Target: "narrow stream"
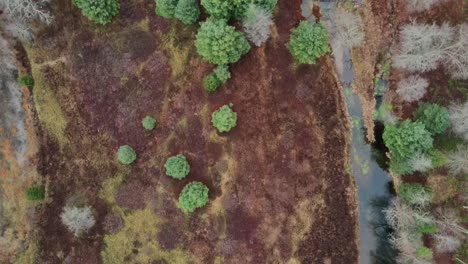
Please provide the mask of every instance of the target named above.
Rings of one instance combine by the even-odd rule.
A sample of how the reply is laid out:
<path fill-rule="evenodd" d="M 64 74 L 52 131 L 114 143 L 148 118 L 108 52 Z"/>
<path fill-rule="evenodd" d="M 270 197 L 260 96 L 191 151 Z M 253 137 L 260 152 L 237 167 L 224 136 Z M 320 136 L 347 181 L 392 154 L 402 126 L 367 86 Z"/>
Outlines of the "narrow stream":
<path fill-rule="evenodd" d="M 381 210 L 388 206 L 389 201 L 392 196 L 390 192 L 391 178 L 385 170 L 380 167 L 373 153 L 376 151 L 372 146 L 365 141 L 365 136 L 366 132 L 363 123 L 362 109 L 359 98 L 353 91 L 351 86 L 354 78 L 354 72 L 351 57 L 350 50 L 343 47 L 334 51 L 335 65 L 344 90 L 345 98 L 348 112 L 352 122 L 352 139 L 350 147 L 350 157 L 352 168 L 348 168 L 354 177 L 357 185 L 359 203 L 360 263 L 364 264 L 373 263 L 395 263 L 394 259 L 396 254 L 388 240 L 388 235 L 391 231 L 387 226 Z M 328 20 L 333 28 L 333 11 L 335 7 L 334 2 L 320 2 L 320 7 L 322 15 L 322 22 Z M 303 16 L 314 22 L 315 18 L 311 14 L 310 1 L 303 0 L 302 10 Z"/>

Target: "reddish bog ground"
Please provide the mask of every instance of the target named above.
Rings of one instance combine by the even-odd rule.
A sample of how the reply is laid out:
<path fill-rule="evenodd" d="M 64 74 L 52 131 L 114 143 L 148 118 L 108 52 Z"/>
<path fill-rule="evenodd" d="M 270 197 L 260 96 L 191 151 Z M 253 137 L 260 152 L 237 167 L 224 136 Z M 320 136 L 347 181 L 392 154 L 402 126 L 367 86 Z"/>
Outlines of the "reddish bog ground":
<path fill-rule="evenodd" d="M 47 31 L 29 51 L 35 79 L 40 80 L 35 91 L 36 101 L 43 109 L 37 109 L 43 130 L 39 159 L 39 173 L 48 180 L 50 200 L 41 210 L 40 263 L 101 263 L 107 261 L 100 256 L 105 251 L 115 258 L 113 263 L 290 263 L 358 263 L 355 188 L 351 176 L 346 173 L 348 123 L 341 91 L 337 83 L 329 57 L 324 57 L 317 65 L 295 67 L 285 46 L 290 30 L 301 21 L 299 0 L 279 0 L 272 39 L 262 48 L 254 48 L 239 62 L 231 66 L 232 79 L 214 94 L 207 94 L 201 87 L 202 79 L 213 67 L 199 59 L 193 46 L 196 28 L 154 16 L 154 1 L 121 1 L 121 13 L 111 26 L 96 27 L 84 19 L 69 1 L 60 1 L 55 7 L 58 26 Z M 96 225 L 84 239 L 75 239 L 60 222 L 59 214 L 65 204 L 77 200 L 93 206 L 97 219 Z M 187 217 L 177 207 L 178 195 L 184 185 L 193 180 L 201 181 L 210 188 L 210 203 Z M 226 134 L 218 134 L 210 123 L 212 111 L 230 102 L 238 115 L 238 127 Z M 163 164 L 168 157 L 179 153 L 186 155 L 193 169 L 186 179 L 177 181 L 164 175 Z M 116 162 L 116 149 L 123 144 L 131 145 L 138 153 L 137 163 L 127 168 Z M 141 126 L 141 118 L 152 114 L 158 121 L 157 130 L 147 133 Z M 110 188 L 109 179 L 122 179 Z M 105 245 L 112 240 L 123 248 Z M 149 218 L 138 217 L 144 211 Z"/>

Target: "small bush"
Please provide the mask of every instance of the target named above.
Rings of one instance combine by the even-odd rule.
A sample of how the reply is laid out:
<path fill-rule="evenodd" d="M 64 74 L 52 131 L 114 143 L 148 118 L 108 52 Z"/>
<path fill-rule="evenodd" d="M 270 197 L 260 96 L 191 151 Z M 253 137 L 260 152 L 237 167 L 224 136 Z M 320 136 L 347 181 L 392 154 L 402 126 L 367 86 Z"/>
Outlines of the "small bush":
<path fill-rule="evenodd" d="M 452 127 L 453 132 L 467 141 L 468 141 L 468 101 L 463 104 L 457 105 L 452 105 L 449 109 L 449 117 Z"/>
<path fill-rule="evenodd" d="M 26 192 L 26 196 L 27 200 L 32 201 L 37 201 L 44 200 L 45 196 L 45 188 L 42 186 L 33 186 L 29 188 L 28 188 Z"/>
<path fill-rule="evenodd" d="M 18 81 L 21 86 L 25 86 L 29 88 L 33 88 L 34 86 L 34 80 L 32 76 L 30 75 L 21 75 Z"/>
<path fill-rule="evenodd" d="M 218 67 L 214 69 L 212 73 L 206 76 L 203 81 L 203 85 L 205 90 L 209 92 L 214 92 L 217 88 L 228 80 L 231 76 L 229 69 L 227 65 L 219 65 Z"/>
<path fill-rule="evenodd" d="M 430 132 L 426 130 L 424 124 L 417 122 L 412 122 L 407 120 L 396 126 L 390 125 L 386 125 L 384 131 L 383 136 L 384 144 L 388 147 L 393 158 L 395 158 L 403 160 L 407 160 L 417 153 L 425 153 L 432 148 L 433 142 Z"/>
<path fill-rule="evenodd" d="M 204 89 L 208 92 L 212 92 L 216 91 L 218 87 L 222 85 L 222 82 L 218 79 L 214 73 L 212 73 L 208 75 L 203 79 L 203 85 Z"/>
<path fill-rule="evenodd" d="M 246 11 L 245 17 L 243 21 L 244 32 L 246 33 L 248 39 L 252 42 L 259 48 L 263 43 L 267 41 L 270 35 L 270 28 L 272 24 L 271 13 L 260 7 L 250 3 Z"/>
<path fill-rule="evenodd" d="M 185 24 L 192 24 L 198 21 L 200 13 L 199 7 L 196 1 L 194 0 L 179 0 L 179 2 L 178 2 L 175 10 L 174 17 L 178 19 L 184 23 Z"/>
<path fill-rule="evenodd" d="M 80 208 L 76 207 L 70 207 L 66 206 L 61 215 L 61 219 L 63 224 L 73 233 L 75 237 L 77 237 L 88 231 L 95 224 L 95 220 L 90 207 L 84 207 Z"/>
<path fill-rule="evenodd" d="M 142 127 L 143 125 L 144 129 L 149 130 L 153 130 L 156 126 L 156 120 L 150 116 L 146 116 L 142 121 Z"/>
<path fill-rule="evenodd" d="M 411 76 L 407 78 L 402 80 L 398 83 L 398 87 L 396 91 L 398 95 L 402 97 L 406 102 L 414 102 L 420 100 L 426 94 L 426 90 L 429 84 L 427 80 L 423 78 L 416 76 Z"/>
<path fill-rule="evenodd" d="M 422 258 L 427 259 L 432 259 L 433 257 L 433 253 L 431 249 L 423 246 L 417 249 L 417 255 Z"/>
<path fill-rule="evenodd" d="M 118 0 L 74 0 L 75 5 L 82 10 L 83 15 L 92 21 L 98 24 L 105 25 L 111 22 L 113 17 L 117 15 L 119 12 L 120 5 Z"/>
<path fill-rule="evenodd" d="M 175 11 L 177 6 L 178 0 L 156 0 L 156 14 L 162 17 L 169 18 L 173 18 L 175 15 Z"/>
<path fill-rule="evenodd" d="M 220 132 L 227 132 L 229 131 L 236 126 L 237 122 L 237 114 L 233 111 L 229 105 L 224 105 L 212 114 L 212 123 L 215 128 Z"/>
<path fill-rule="evenodd" d="M 184 187 L 179 197 L 179 206 L 184 212 L 189 213 L 194 212 L 198 208 L 205 206 L 208 202 L 208 197 L 209 189 L 203 184 L 199 182 L 191 182 Z"/>
<path fill-rule="evenodd" d="M 436 104 L 423 104 L 419 106 L 414 115 L 416 120 L 423 123 L 428 131 L 432 133 L 432 135 L 442 134 L 450 125 L 449 114 L 446 108 L 440 106 Z"/>
<path fill-rule="evenodd" d="M 137 156 L 134 150 L 130 146 L 126 145 L 119 147 L 118 152 L 118 159 L 122 164 L 127 165 L 131 164 L 132 163 L 136 160 Z"/>
<path fill-rule="evenodd" d="M 240 58 L 250 50 L 250 45 L 242 33 L 235 30 L 235 28 L 227 24 L 226 20 L 218 19 L 209 19 L 205 22 L 201 23 L 201 26 L 197 34 L 195 44 L 197 51 L 203 58 L 212 63 L 220 65 L 224 65 L 237 62 Z"/>
<path fill-rule="evenodd" d="M 293 29 L 287 46 L 295 60 L 302 64 L 315 64 L 317 59 L 321 57 L 326 54 L 330 50 L 328 44 L 328 35 L 326 31 L 323 26 L 319 23 L 313 25 L 306 21 L 302 21 L 297 28 Z"/>
<path fill-rule="evenodd" d="M 189 174 L 190 170 L 190 166 L 185 156 L 180 154 L 169 158 L 168 159 L 164 166 L 166 170 L 166 175 L 167 175 L 179 180 L 184 178 Z"/>
<path fill-rule="evenodd" d="M 399 190 L 399 194 L 405 203 L 412 205 L 420 206 L 424 207 L 430 204 L 431 200 L 432 202 L 433 195 L 432 191 L 428 188 L 423 186 L 423 185 L 416 183 L 402 183 Z"/>

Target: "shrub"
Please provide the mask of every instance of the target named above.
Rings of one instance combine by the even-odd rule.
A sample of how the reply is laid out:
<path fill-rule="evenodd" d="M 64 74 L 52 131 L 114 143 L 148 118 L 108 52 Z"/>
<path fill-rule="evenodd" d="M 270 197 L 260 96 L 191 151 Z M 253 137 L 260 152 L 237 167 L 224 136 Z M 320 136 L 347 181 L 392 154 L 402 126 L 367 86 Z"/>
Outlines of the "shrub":
<path fill-rule="evenodd" d="M 126 145 L 119 147 L 118 152 L 118 159 L 122 164 L 127 165 L 128 165 L 134 162 L 135 161 L 137 156 L 134 150 L 130 146 Z"/>
<path fill-rule="evenodd" d="M 420 225 L 419 225 L 417 229 L 417 232 L 421 234 L 433 234 L 438 232 L 439 231 L 437 227 L 438 226 L 434 224 L 430 224 L 424 223 Z"/>
<path fill-rule="evenodd" d="M 220 132 L 227 132 L 229 131 L 236 126 L 237 122 L 237 114 L 233 111 L 229 105 L 224 105 L 212 114 L 212 123 L 215 128 Z"/>
<path fill-rule="evenodd" d="M 431 159 L 433 168 L 438 168 L 444 165 L 448 162 L 448 160 L 447 156 L 443 153 L 435 149 L 431 149 L 427 154 Z"/>
<path fill-rule="evenodd" d="M 277 4 L 277 0 L 215 0 L 201 0 L 202 6 L 206 9 L 207 13 L 216 18 L 229 19 L 233 17 L 237 19 L 241 19 L 243 18 L 250 3 L 252 3 L 264 9 L 268 12 L 271 13 Z"/>
<path fill-rule="evenodd" d="M 250 4 L 247 9 L 243 22 L 243 27 L 248 39 L 252 42 L 258 47 L 268 40 L 270 33 L 270 28 L 272 24 L 271 13 L 260 7 L 253 4 Z"/>
<path fill-rule="evenodd" d="M 220 65 L 214 69 L 213 72 L 206 76 L 203 81 L 203 85 L 205 90 L 209 92 L 214 92 L 217 88 L 228 80 L 231 76 L 229 69 L 227 65 Z"/>
<path fill-rule="evenodd" d="M 117 15 L 119 12 L 120 5 L 118 0 L 74 0 L 75 5 L 82 10 L 82 14 L 92 21 L 98 24 L 105 25 L 111 22 L 113 17 Z"/>
<path fill-rule="evenodd" d="M 402 183 L 399 190 L 399 194 L 402 199 L 408 204 L 413 205 L 425 207 L 425 206 L 429 205 L 433 197 L 433 195 L 432 191 L 428 188 L 423 186 L 423 185 L 416 183 Z"/>
<path fill-rule="evenodd" d="M 411 166 L 411 170 L 412 172 L 416 171 L 421 172 L 425 172 L 429 170 L 433 167 L 432 160 L 428 155 L 418 153 L 409 159 L 409 165 Z"/>
<path fill-rule="evenodd" d="M 406 102 L 412 102 L 420 100 L 425 94 L 427 88 L 429 84 L 426 79 L 416 76 L 411 76 L 407 78 L 402 80 L 398 83 L 398 87 L 396 91 L 398 95 L 402 97 Z"/>
<path fill-rule="evenodd" d="M 468 141 L 468 101 L 463 104 L 457 105 L 452 105 L 449 109 L 449 117 L 452 127 L 453 132 L 467 141 Z"/>
<path fill-rule="evenodd" d="M 142 122 L 142 126 L 147 130 L 153 130 L 156 126 L 156 120 L 150 116 L 145 116 L 147 117 L 143 118 Z"/>
<path fill-rule="evenodd" d="M 178 2 L 175 10 L 174 17 L 180 20 L 181 21 L 185 24 L 192 24 L 198 21 L 200 13 L 199 7 L 196 1 L 197 0 L 179 0 L 179 2 Z"/>
<path fill-rule="evenodd" d="M 25 86 L 29 88 L 33 88 L 34 86 L 34 80 L 32 76 L 30 75 L 21 75 L 18 80 L 18 81 L 21 86 Z"/>
<path fill-rule="evenodd" d="M 412 174 L 414 171 L 409 161 L 398 158 L 395 157 L 395 158 L 390 159 L 389 166 L 390 170 L 395 173 L 399 175 L 403 175 Z"/>
<path fill-rule="evenodd" d="M 175 15 L 175 11 L 177 6 L 178 0 L 156 0 L 156 11 L 155 9 L 156 14 L 162 17 L 169 18 L 173 18 Z"/>
<path fill-rule="evenodd" d="M 432 259 L 433 257 L 433 253 L 431 249 L 423 246 L 417 249 L 417 255 L 422 258 L 427 259 Z"/>
<path fill-rule="evenodd" d="M 272 13 L 277 3 L 277 0 L 241 0 L 236 3 L 235 4 L 236 8 L 234 10 L 234 17 L 237 19 L 241 19 L 245 17 L 250 4 L 253 4 L 263 9 L 269 13 Z"/>
<path fill-rule="evenodd" d="M 231 0 L 201 0 L 201 3 L 207 12 L 207 13 L 216 18 L 227 19 L 231 18 L 233 14 L 235 6 L 234 5 Z"/>
<path fill-rule="evenodd" d="M 26 196 L 27 200 L 33 201 L 37 201 L 42 200 L 45 198 L 45 188 L 42 186 L 32 186 L 26 190 Z"/>
<path fill-rule="evenodd" d="M 66 206 L 61 215 L 61 219 L 63 224 L 73 233 L 75 237 L 77 237 L 86 232 L 95 225 L 95 220 L 90 207 L 84 207 L 80 208 L 76 207 L 70 207 Z"/>
<path fill-rule="evenodd" d="M 383 136 L 384 144 L 388 147 L 393 158 L 405 160 L 409 159 L 413 155 L 417 153 L 424 153 L 432 148 L 433 140 L 430 133 L 426 130 L 424 124 L 417 122 L 413 122 L 406 120 L 397 126 L 390 125 L 386 125 L 384 131 Z"/>
<path fill-rule="evenodd" d="M 184 187 L 179 197 L 179 206 L 184 212 L 189 213 L 194 212 L 198 208 L 200 208 L 206 205 L 208 201 L 208 197 L 209 189 L 203 184 L 199 182 L 191 182 Z"/>
<path fill-rule="evenodd" d="M 450 124 L 449 115 L 447 109 L 436 104 L 422 104 L 417 109 L 414 114 L 416 120 L 423 123 L 428 131 L 434 135 L 441 134 L 448 128 Z"/>
<path fill-rule="evenodd" d="M 164 166 L 166 170 L 166 175 L 167 175 L 179 180 L 184 178 L 189 174 L 190 170 L 190 166 L 185 156 L 180 154 L 169 158 L 168 159 Z"/>
<path fill-rule="evenodd" d="M 456 151 L 455 149 L 455 151 L 448 154 L 448 160 L 447 164 L 446 164 L 449 169 L 451 174 L 454 175 L 464 175 L 462 174 L 468 175 L 468 145 L 464 145 L 466 146 L 458 146 Z"/>
<path fill-rule="evenodd" d="M 211 63 L 223 65 L 236 62 L 240 59 L 242 55 L 246 54 L 250 49 L 248 42 L 241 32 L 236 31 L 234 27 L 227 25 L 226 20 L 216 19 L 209 19 L 205 22 L 201 23 L 201 26 L 197 34 L 195 45 L 199 54 L 205 59 Z"/>
<path fill-rule="evenodd" d="M 299 63 L 304 64 L 315 64 L 316 60 L 320 57 L 324 55 L 329 51 L 328 42 L 328 35 L 323 26 L 319 23 L 313 25 L 306 21 L 302 21 L 297 28 L 293 29 L 287 46 L 292 55 Z"/>

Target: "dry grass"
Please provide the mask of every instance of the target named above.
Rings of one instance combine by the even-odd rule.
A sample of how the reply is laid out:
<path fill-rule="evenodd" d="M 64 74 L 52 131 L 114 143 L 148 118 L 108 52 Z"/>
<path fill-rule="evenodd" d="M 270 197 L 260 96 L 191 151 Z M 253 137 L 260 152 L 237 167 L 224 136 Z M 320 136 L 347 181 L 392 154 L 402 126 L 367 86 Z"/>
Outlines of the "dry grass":
<path fill-rule="evenodd" d="M 177 38 L 182 35 L 177 27 L 177 24 L 173 23 L 169 32 L 161 36 L 162 46 L 166 53 L 169 59 L 169 64 L 171 68 L 171 76 L 174 81 L 184 74 L 190 58 L 191 53 L 194 48 L 192 38 L 188 38 L 189 43 L 184 43 L 188 41 Z"/>
<path fill-rule="evenodd" d="M 193 258 L 188 252 L 178 248 L 167 251 L 162 250 L 158 242 L 158 237 L 159 229 L 162 223 L 158 216 L 153 213 L 151 209 L 143 209 L 135 212 L 129 215 L 124 217 L 125 225 L 119 233 L 104 236 L 105 248 L 101 253 L 102 259 L 104 264 L 137 263 L 151 263 L 154 261 L 163 260 L 168 263 L 189 263 L 193 262 Z"/>
<path fill-rule="evenodd" d="M 60 146 L 63 147 L 69 143 L 69 140 L 65 134 L 65 130 L 68 122 L 54 93 L 50 88 L 43 76 L 40 66 L 33 63 L 31 63 L 31 70 L 35 83 L 33 97 L 34 102 L 38 116 L 42 124 L 52 137 L 56 139 Z M 30 47 L 25 47 L 28 54 L 32 62 L 37 55 L 35 49 L 31 49 Z M 44 58 L 42 54 L 40 58 Z"/>

